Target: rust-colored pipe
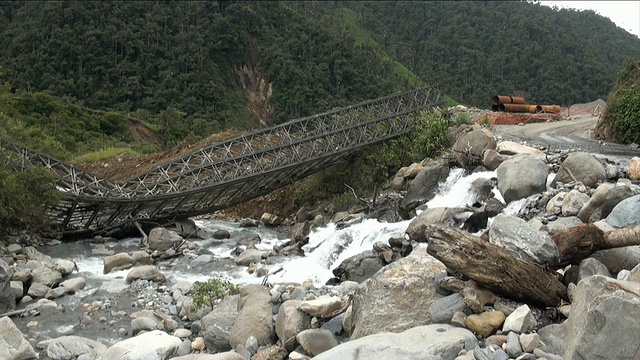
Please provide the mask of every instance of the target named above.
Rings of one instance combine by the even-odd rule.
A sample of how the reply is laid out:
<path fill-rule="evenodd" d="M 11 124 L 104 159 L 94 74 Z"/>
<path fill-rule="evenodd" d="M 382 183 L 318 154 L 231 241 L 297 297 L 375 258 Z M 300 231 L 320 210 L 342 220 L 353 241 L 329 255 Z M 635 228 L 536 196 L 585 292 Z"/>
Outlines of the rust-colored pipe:
<path fill-rule="evenodd" d="M 498 105 L 498 110 L 504 112 L 525 113 L 529 112 L 529 105 L 519 104 L 506 104 L 502 103 Z"/>
<path fill-rule="evenodd" d="M 498 111 L 499 111 L 499 106 L 497 104 L 493 104 L 491 108 L 491 110 L 495 112 Z"/>
<path fill-rule="evenodd" d="M 534 114 L 538 112 L 537 107 L 538 109 L 538 105 L 526 105 L 527 107 L 527 109 L 529 113 L 533 113 Z"/>
<path fill-rule="evenodd" d="M 559 113 L 560 111 L 560 106 L 558 105 L 537 105 L 536 110 L 536 112 L 556 113 Z"/>
<path fill-rule="evenodd" d="M 526 100 L 522 97 L 504 96 L 502 96 L 497 95 L 492 97 L 492 101 L 494 105 L 505 104 L 524 104 Z"/>

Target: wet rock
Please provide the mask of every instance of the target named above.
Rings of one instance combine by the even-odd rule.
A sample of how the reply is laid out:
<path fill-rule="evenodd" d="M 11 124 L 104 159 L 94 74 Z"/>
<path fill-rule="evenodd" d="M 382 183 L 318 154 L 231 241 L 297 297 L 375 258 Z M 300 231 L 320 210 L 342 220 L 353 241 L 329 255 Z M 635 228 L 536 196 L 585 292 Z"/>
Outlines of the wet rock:
<path fill-rule="evenodd" d="M 410 360 L 433 359 L 454 359 L 462 349 L 470 350 L 476 346 L 477 341 L 474 335 L 468 330 L 442 324 L 435 324 L 411 328 L 400 333 L 383 333 L 371 335 L 343 343 L 315 357 L 314 360 L 333 360 L 338 359 L 342 360 L 375 359 L 403 359 Z"/>
<path fill-rule="evenodd" d="M 620 281 L 596 274 L 579 282 L 575 293 L 571 312 L 567 324 L 566 350 L 564 354 L 565 358 L 573 359 L 588 353 L 590 358 L 613 359 L 633 359 L 640 353 L 640 328 L 636 320 L 640 317 L 640 284 L 626 281 Z"/>
<path fill-rule="evenodd" d="M 202 331 L 202 335 L 207 348 L 213 351 L 221 352 L 222 351 L 227 351 L 232 349 L 229 340 L 233 325 L 238 313 L 237 309 L 239 297 L 238 295 L 226 296 L 222 301 L 213 307 L 213 310 L 206 315 L 201 319 Z"/>
<path fill-rule="evenodd" d="M 308 221 L 306 221 L 301 223 L 297 223 L 290 229 L 289 234 L 289 238 L 296 242 L 302 241 L 309 233 L 311 228 L 311 223 Z"/>
<path fill-rule="evenodd" d="M 631 270 L 638 264 L 640 264 L 640 248 L 639 244 L 634 246 L 630 246 L 618 248 L 602 250 L 595 252 L 589 256 L 599 261 L 604 264 L 611 274 L 615 274 L 623 270 Z"/>
<path fill-rule="evenodd" d="M 572 152 L 567 157 L 562 163 L 554 179 L 551 184 L 551 186 L 555 187 L 557 183 L 568 183 L 574 181 L 580 182 L 589 187 L 593 187 L 597 182 L 606 180 L 606 174 L 604 166 L 591 154 L 583 152 Z"/>
<path fill-rule="evenodd" d="M 156 267 L 149 265 L 141 265 L 133 268 L 129 271 L 126 277 L 126 282 L 130 283 L 136 280 L 146 280 L 156 282 L 165 282 L 165 277 Z"/>
<path fill-rule="evenodd" d="M 145 251 L 136 251 L 131 254 L 131 258 L 134 262 L 134 264 L 141 265 L 150 265 L 154 262 L 150 254 Z"/>
<path fill-rule="evenodd" d="M 73 270 L 77 268 L 76 264 L 72 261 L 70 260 L 60 259 L 56 259 L 53 265 L 53 270 L 59 272 L 62 276 L 72 274 Z"/>
<path fill-rule="evenodd" d="M 107 346 L 97 341 L 77 336 L 64 336 L 55 339 L 49 340 L 43 342 L 46 347 L 47 356 L 52 359 L 57 360 L 64 360 L 78 357 L 82 355 L 90 355 L 94 359 L 100 356 L 107 351 Z"/>
<path fill-rule="evenodd" d="M 583 206 L 589 201 L 590 197 L 586 194 L 582 193 L 577 190 L 572 190 L 566 194 L 563 200 L 562 211 L 562 216 L 566 217 L 578 215 Z"/>
<path fill-rule="evenodd" d="M 255 336 L 261 346 L 271 344 L 275 341 L 276 336 L 272 318 L 273 310 L 273 305 L 271 302 L 271 296 L 268 289 L 259 285 L 247 285 L 242 288 L 240 295 L 238 315 L 234 323 L 230 336 L 230 345 L 234 348 L 240 344 L 244 345 L 250 336 Z"/>
<path fill-rule="evenodd" d="M 616 228 L 621 228 L 635 226 L 639 226 L 640 224 L 640 207 L 640 195 L 636 195 L 621 201 L 621 202 L 616 205 L 606 219 L 607 223 Z"/>
<path fill-rule="evenodd" d="M 249 266 L 250 264 L 259 262 L 263 258 L 264 252 L 259 250 L 253 249 L 247 249 L 242 252 L 236 259 L 236 264 L 240 266 Z"/>
<path fill-rule="evenodd" d="M 281 342 L 287 350 L 293 350 L 296 345 L 296 339 L 295 335 L 304 330 L 308 329 L 311 324 L 311 317 L 304 312 L 298 309 L 299 305 L 303 302 L 296 300 L 288 300 L 281 304 L 276 320 L 275 327 L 276 333 Z"/>
<path fill-rule="evenodd" d="M 513 331 L 517 333 L 524 333 L 528 332 L 534 328 L 538 324 L 530 309 L 528 305 L 521 305 L 504 320 L 503 332 Z"/>
<path fill-rule="evenodd" d="M 184 240 L 180 235 L 173 231 L 160 227 L 152 229 L 149 233 L 148 238 L 148 248 L 153 251 L 166 251 L 179 245 Z"/>
<path fill-rule="evenodd" d="M 444 161 L 431 161 L 422 169 L 411 183 L 406 195 L 400 203 L 400 206 L 407 214 L 413 210 L 418 206 L 430 200 L 436 195 L 438 183 L 446 180 L 449 173 L 449 165 Z"/>
<path fill-rule="evenodd" d="M 213 255 L 207 254 L 202 254 L 204 255 L 200 255 L 189 263 L 191 267 L 196 267 L 204 265 L 209 263 L 213 261 L 214 258 Z"/>
<path fill-rule="evenodd" d="M 253 247 L 261 242 L 260 236 L 256 233 L 252 231 L 247 230 L 243 230 L 235 236 L 236 242 L 236 246 L 244 246 L 248 248 Z"/>
<path fill-rule="evenodd" d="M 496 149 L 496 141 L 491 132 L 483 129 L 477 129 L 465 134 L 458 138 L 452 147 L 452 152 L 456 162 L 465 168 L 470 168 L 481 163 L 483 152 L 488 149 Z"/>
<path fill-rule="evenodd" d="M 48 268 L 43 266 L 35 269 L 31 271 L 32 277 L 32 282 L 45 285 L 49 287 L 53 287 L 58 285 L 62 279 L 62 275 L 57 271 Z"/>
<path fill-rule="evenodd" d="M 628 175 L 629 179 L 634 181 L 636 180 L 640 180 L 640 157 L 632 157 L 634 158 L 630 159 L 628 170 Z"/>
<path fill-rule="evenodd" d="M 120 270 L 127 269 L 133 266 L 137 262 L 128 254 L 124 253 L 114 254 L 115 255 L 106 256 L 103 261 L 104 261 L 103 274 L 107 274 L 112 271 L 116 271 Z"/>
<path fill-rule="evenodd" d="M 338 343 L 334 335 L 329 330 L 315 329 L 309 329 L 300 332 L 296 335 L 296 339 L 305 351 L 305 352 L 313 357 L 318 355 L 332 348 L 336 347 Z"/>
<path fill-rule="evenodd" d="M 427 242 L 428 240 L 425 234 L 425 229 L 429 226 L 437 223 L 442 224 L 453 225 L 455 216 L 468 210 L 464 208 L 435 207 L 426 209 L 410 222 L 407 228 L 406 232 L 410 240 L 414 240 L 418 242 Z"/>
<path fill-rule="evenodd" d="M 458 294 L 453 294 L 434 301 L 430 306 L 428 310 L 430 316 L 433 323 L 442 323 L 446 324 L 450 323 L 452 318 L 455 313 L 460 311 L 463 312 L 471 313 L 470 309 L 466 305 L 463 297 Z"/>
<path fill-rule="evenodd" d="M 227 230 L 223 229 L 219 229 L 215 231 L 214 231 L 212 235 L 213 238 L 216 239 L 229 239 L 231 236 L 230 232 Z"/>
<path fill-rule="evenodd" d="M 485 203 L 488 199 L 493 197 L 493 192 L 494 184 L 491 179 L 483 178 L 478 178 L 471 183 L 470 193 L 471 199 L 472 197 L 471 203 Z"/>
<path fill-rule="evenodd" d="M 32 346 L 26 339 L 10 318 L 5 316 L 5 317 L 0 318 L 0 338 L 0 354 L 5 358 L 11 360 L 34 359 L 38 357 Z"/>
<path fill-rule="evenodd" d="M 260 222 L 257 220 L 253 219 L 249 219 L 245 218 L 246 219 L 241 219 L 238 224 L 239 227 L 243 228 L 254 227 L 258 227 Z"/>
<path fill-rule="evenodd" d="M 340 297 L 334 296 L 332 297 L 322 298 L 314 299 L 316 300 L 305 301 L 300 304 L 299 309 L 304 312 L 312 316 L 320 317 L 331 313 L 341 308 L 341 303 L 342 301 Z"/>
<path fill-rule="evenodd" d="M 547 233 L 533 229 L 527 222 L 519 218 L 501 214 L 495 217 L 489 231 L 489 238 L 490 242 L 504 248 L 523 260 L 540 264 L 548 263 L 552 265 L 559 263 L 559 252 L 557 247 L 551 238 Z"/>
<path fill-rule="evenodd" d="M 465 324 L 468 329 L 481 336 L 485 338 L 493 334 L 502 326 L 505 321 L 505 314 L 499 311 L 489 311 L 479 314 L 475 314 L 467 316 L 465 320 Z"/>
<path fill-rule="evenodd" d="M 528 197 L 532 195 L 541 193 L 545 190 L 548 171 L 547 166 L 541 161 L 530 155 L 518 155 L 503 162 L 497 169 L 498 188 L 506 203 Z"/>
<path fill-rule="evenodd" d="M 483 166 L 485 166 L 488 170 L 493 171 L 503 162 L 503 159 L 501 155 L 495 150 L 491 149 L 488 149 L 483 152 Z"/>
<path fill-rule="evenodd" d="M 155 359 L 169 359 L 172 355 L 176 353 L 182 342 L 179 338 L 169 335 L 162 331 L 154 330 L 119 342 L 111 346 L 98 360 L 109 360 L 113 359 L 126 360 Z"/>
<path fill-rule="evenodd" d="M 282 222 L 282 218 L 274 214 L 268 213 L 264 212 L 266 213 L 263 213 L 260 220 L 266 225 L 269 226 L 279 226 Z"/>
<path fill-rule="evenodd" d="M 424 248 L 418 248 L 408 256 L 387 266 L 359 286 L 354 295 L 352 305 L 353 332 L 350 339 L 355 339 L 375 333 L 388 331 L 397 332 L 413 327 L 431 323 L 428 311 L 430 305 L 442 296 L 435 293 L 433 286 L 434 278 L 438 273 L 445 272 L 446 268 L 442 263 L 428 254 Z"/>
<path fill-rule="evenodd" d="M 334 276 L 342 281 L 352 281 L 360 283 L 363 282 L 378 272 L 385 264 L 384 260 L 379 257 L 374 251 L 369 250 L 346 259 L 337 267 L 332 270 Z"/>
<path fill-rule="evenodd" d="M 546 161 L 546 154 L 539 150 L 531 147 L 514 142 L 510 141 L 502 141 L 497 144 L 496 149 L 497 152 L 504 155 L 514 156 L 515 155 L 529 155 L 534 157 L 542 161 Z"/>

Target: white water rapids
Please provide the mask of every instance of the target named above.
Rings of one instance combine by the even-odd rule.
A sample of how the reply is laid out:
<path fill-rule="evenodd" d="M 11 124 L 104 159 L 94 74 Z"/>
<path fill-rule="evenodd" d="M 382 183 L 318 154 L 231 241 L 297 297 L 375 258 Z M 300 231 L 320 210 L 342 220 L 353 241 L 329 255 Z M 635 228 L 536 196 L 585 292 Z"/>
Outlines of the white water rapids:
<path fill-rule="evenodd" d="M 309 281 L 318 287 L 334 276 L 331 271 L 347 258 L 372 249 L 373 244 L 378 241 L 387 242 L 390 237 L 395 235 L 403 236 L 405 231 L 411 220 L 402 221 L 394 223 L 382 223 L 374 219 L 368 219 L 339 229 L 332 223 L 313 230 L 309 236 L 309 243 L 303 247 L 306 255 L 295 257 L 282 257 L 280 261 L 266 265 L 271 273 L 282 268 L 278 273 L 269 276 L 270 283 L 301 283 Z M 258 233 L 263 241 L 256 247 L 261 250 L 269 250 L 287 239 L 278 239 L 277 234 L 268 228 L 241 229 L 234 223 L 218 220 L 195 220 L 197 226 L 210 230 L 225 229 L 232 234 L 231 240 L 223 241 L 208 239 L 194 241 L 217 259 L 232 258 L 231 253 L 235 247 L 234 235 L 244 231 L 252 231 Z M 471 183 L 478 178 L 491 178 L 496 176 L 495 172 L 480 172 L 465 176 L 463 169 L 452 169 L 447 179 L 440 185 L 436 196 L 426 204 L 429 208 L 438 207 L 455 207 L 471 205 L 474 200 L 470 192 Z M 186 281 L 188 282 L 205 281 L 213 275 L 225 277 L 236 283 L 259 283 L 264 279 L 248 273 L 246 267 L 228 266 L 218 271 L 204 273 L 194 269 L 170 270 L 164 271 L 170 282 Z M 110 279 L 126 276 L 127 270 L 111 273 L 106 275 L 102 274 L 103 256 L 87 256 L 86 253 L 74 256 L 79 267 L 83 272 L 92 274 L 97 279 Z M 138 249 L 139 239 L 129 239 L 110 246 L 117 247 L 117 250 L 133 251 Z M 524 203 L 524 199 L 510 204 L 503 212 L 516 214 Z M 493 189 L 496 199 L 504 201 L 498 190 Z"/>

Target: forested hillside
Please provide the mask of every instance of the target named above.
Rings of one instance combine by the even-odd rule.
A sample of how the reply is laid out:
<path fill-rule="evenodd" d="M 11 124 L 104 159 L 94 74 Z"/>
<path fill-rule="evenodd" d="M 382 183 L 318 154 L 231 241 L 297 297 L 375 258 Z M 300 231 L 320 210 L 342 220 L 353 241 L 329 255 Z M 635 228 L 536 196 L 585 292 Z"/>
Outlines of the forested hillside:
<path fill-rule="evenodd" d="M 595 13 L 553 9 L 529 2 L 260 2 L 229 1 L 213 2 L 23 2 L 0 2 L 0 82 L 20 92 L 44 91 L 67 102 L 98 109 L 131 112 L 133 117 L 158 125 L 168 144 L 204 136 L 229 127 L 245 129 L 277 123 L 422 84 L 435 85 L 459 102 L 486 107 L 491 94 L 523 94 L 530 102 L 567 104 L 606 98 L 626 57 L 640 57 L 640 40 Z"/>

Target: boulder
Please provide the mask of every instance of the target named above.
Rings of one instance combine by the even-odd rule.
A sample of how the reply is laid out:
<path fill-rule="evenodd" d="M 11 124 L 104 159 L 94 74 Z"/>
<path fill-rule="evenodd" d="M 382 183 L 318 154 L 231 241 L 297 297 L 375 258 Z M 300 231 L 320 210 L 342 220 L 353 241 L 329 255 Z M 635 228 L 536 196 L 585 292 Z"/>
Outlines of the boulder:
<path fill-rule="evenodd" d="M 563 183 L 568 183 L 574 181 L 580 182 L 589 187 L 593 187 L 597 182 L 606 180 L 606 174 L 604 166 L 591 154 L 584 152 L 572 152 L 567 157 L 562 163 L 551 185 L 555 187 L 558 182 Z"/>
<path fill-rule="evenodd" d="M 623 183 L 619 182 L 612 188 L 606 193 L 602 205 L 598 209 L 600 212 L 600 218 L 606 218 L 613 210 L 619 203 L 635 195 L 628 184 Z"/>
<path fill-rule="evenodd" d="M 553 221 L 548 222 L 543 228 L 552 236 L 564 230 L 584 224 L 577 216 L 571 216 L 569 217 L 560 217 Z"/>
<path fill-rule="evenodd" d="M 136 265 L 144 265 L 142 264 L 150 265 L 154 262 L 151 256 L 148 252 L 140 250 L 141 251 L 134 251 L 131 255 L 131 257 Z"/>
<path fill-rule="evenodd" d="M 546 154 L 543 152 L 537 149 L 511 141 L 500 141 L 496 146 L 496 150 L 499 154 L 512 156 L 515 155 L 529 155 L 534 157 L 542 161 L 546 161 Z"/>
<path fill-rule="evenodd" d="M 498 188 L 506 203 L 528 197 L 529 196 L 543 192 L 546 188 L 548 169 L 544 162 L 530 155 L 517 155 L 503 162 L 497 169 Z"/>
<path fill-rule="evenodd" d="M 483 156 L 483 166 L 487 168 L 488 170 L 493 171 L 503 162 L 503 158 L 502 157 L 496 150 L 490 149 L 488 149 L 484 151 Z"/>
<path fill-rule="evenodd" d="M 523 260 L 539 264 L 547 264 L 554 265 L 559 263 L 559 252 L 557 247 L 549 235 L 542 231 L 536 230 L 524 220 L 519 218 L 503 214 L 499 214 L 494 219 L 489 231 L 489 241 L 504 248 Z"/>
<path fill-rule="evenodd" d="M 522 305 L 517 308 L 508 316 L 504 322 L 503 329 L 502 329 L 504 333 L 511 331 L 518 333 L 526 333 L 532 330 L 537 324 L 537 322 L 530 309 L 528 305 Z"/>
<path fill-rule="evenodd" d="M 570 359 L 583 358 L 588 355 L 589 359 L 636 359 L 640 353 L 640 327 L 637 322 L 640 317 L 640 284 L 627 281 L 620 281 L 600 275 L 596 275 L 586 278 L 578 283 L 573 299 L 572 308 L 567 324 L 566 350 L 563 358 Z"/>
<path fill-rule="evenodd" d="M 567 326 L 566 322 L 559 324 L 552 324 L 544 327 L 538 330 L 538 333 L 540 337 L 540 341 L 548 347 L 552 349 L 554 353 L 559 354 L 563 354 L 565 350 L 565 342 L 567 334 Z"/>
<path fill-rule="evenodd" d="M 109 347 L 105 353 L 97 360 L 109 360 L 113 359 L 126 360 L 133 360 L 150 359 L 159 360 L 170 359 L 177 351 L 182 342 L 179 338 L 169 335 L 162 331 L 154 330 L 119 342 Z"/>
<path fill-rule="evenodd" d="M 593 258 L 586 258 L 580 262 L 578 274 L 578 282 L 581 280 L 594 275 L 600 275 L 608 277 L 612 277 L 606 266 L 599 261 Z"/>
<path fill-rule="evenodd" d="M 152 229 L 149 233 L 148 238 L 148 248 L 153 251 L 165 251 L 175 247 L 185 240 L 181 236 L 173 231 L 160 227 Z"/>
<path fill-rule="evenodd" d="M 18 300 L 23 297 L 24 293 L 24 285 L 22 282 L 16 281 L 10 281 L 10 284 L 11 292 L 16 300 Z M 1 296 L 6 299 L 9 300 L 9 296 L 6 292 L 6 290 L 3 286 L 3 291 L 0 295 Z M 0 299 L 0 304 L 7 305 L 2 302 L 2 299 Z M 11 303 L 10 300 L 9 303 Z"/>
<path fill-rule="evenodd" d="M 616 274 L 622 270 L 631 270 L 638 264 L 640 264 L 640 245 L 634 245 L 625 247 L 602 250 L 596 252 L 590 255 L 590 257 L 596 259 L 606 266 L 611 274 Z"/>
<path fill-rule="evenodd" d="M 105 282 L 101 284 L 97 291 L 99 293 L 114 294 L 118 294 L 128 287 L 128 284 L 122 279 L 113 279 L 113 280 Z"/>
<path fill-rule="evenodd" d="M 431 304 L 443 296 L 436 293 L 433 285 L 435 276 L 446 271 L 446 267 L 439 261 L 427 253 L 425 248 L 419 247 L 406 257 L 388 265 L 358 287 L 354 295 L 352 305 L 352 320 L 353 331 L 350 339 L 355 339 L 375 333 L 390 331 L 399 332 L 409 328 L 432 323 L 428 310 Z"/>
<path fill-rule="evenodd" d="M 484 338 L 488 337 L 496 332 L 502 326 L 505 321 L 505 314 L 500 311 L 488 311 L 478 314 L 473 314 L 466 317 L 465 322 L 466 327 L 470 330 Z"/>
<path fill-rule="evenodd" d="M 37 358 L 37 354 L 31 345 L 9 317 L 5 316 L 0 319 L 0 344 L 0 355 L 3 359 L 12 360 L 18 360 L 35 359 Z"/>
<path fill-rule="evenodd" d="M 455 359 L 462 350 L 469 351 L 476 347 L 477 340 L 473 334 L 468 330 L 443 324 L 434 324 L 411 328 L 400 333 L 383 333 L 371 335 L 343 343 L 313 358 L 315 360 L 356 360 L 389 359 L 417 360 L 432 359 Z"/>
<path fill-rule="evenodd" d="M 244 246 L 247 248 L 253 247 L 261 242 L 261 239 L 259 235 L 253 231 L 247 230 L 246 229 L 234 235 L 234 240 L 236 240 L 236 246 Z"/>
<path fill-rule="evenodd" d="M 223 239 L 229 239 L 231 235 L 229 231 L 224 229 L 219 229 L 215 231 L 214 231 L 212 235 L 213 238 L 216 239 L 220 240 Z"/>
<path fill-rule="evenodd" d="M 469 205 L 476 203 L 485 203 L 489 199 L 493 197 L 493 192 L 494 184 L 492 180 L 487 178 L 478 178 L 473 181 L 469 190 Z"/>
<path fill-rule="evenodd" d="M 207 349 L 218 352 L 227 351 L 232 349 L 229 340 L 233 325 L 238 313 L 238 305 L 239 295 L 226 296 L 220 303 L 216 304 L 210 312 L 201 319 L 202 334 Z"/>
<path fill-rule="evenodd" d="M 7 272 L 4 266 L 0 266 L 0 305 L 4 308 L 9 309 L 13 309 L 16 304 L 16 297 L 14 291 L 14 286 L 12 286 L 11 276 Z M 22 282 L 19 283 L 22 284 Z M 19 295 L 22 296 L 22 294 Z"/>
<path fill-rule="evenodd" d="M 27 292 L 27 296 L 28 295 L 34 298 L 40 298 L 45 297 L 45 296 L 51 289 L 47 286 L 42 284 L 36 283 L 32 283 Z"/>
<path fill-rule="evenodd" d="M 283 219 L 277 215 L 266 212 L 262 214 L 260 221 L 264 223 L 265 225 L 270 226 L 278 226 L 282 223 Z"/>
<path fill-rule="evenodd" d="M 51 257 L 40 252 L 38 250 L 31 246 L 23 247 L 23 251 L 29 260 L 35 260 L 39 262 L 44 265 L 51 266 L 52 266 L 54 262 L 53 261 Z"/>
<path fill-rule="evenodd" d="M 385 261 L 372 250 L 368 250 L 356 255 L 345 259 L 339 266 L 332 270 L 333 273 L 336 278 L 340 279 L 341 282 L 346 281 L 352 281 L 360 283 L 370 278 L 385 266 Z"/>
<path fill-rule="evenodd" d="M 136 280 L 146 280 L 156 282 L 165 282 L 165 277 L 156 267 L 149 265 L 141 265 L 133 268 L 129 271 L 126 277 L 126 282 L 129 283 Z"/>
<path fill-rule="evenodd" d="M 327 297 L 310 300 L 302 302 L 299 306 L 300 310 L 312 316 L 319 317 L 329 314 L 341 308 L 342 301 L 340 297 L 336 296 Z"/>
<path fill-rule="evenodd" d="M 96 359 L 107 351 L 107 346 L 97 341 L 92 340 L 77 336 L 64 336 L 54 339 L 45 341 L 47 356 L 52 359 L 57 360 L 75 359 L 81 355 L 89 355 Z"/>
<path fill-rule="evenodd" d="M 213 261 L 214 260 L 214 256 L 210 254 L 202 254 L 204 255 L 200 255 L 194 259 L 189 263 L 192 268 L 204 265 L 209 263 Z"/>
<path fill-rule="evenodd" d="M 469 314 L 471 313 L 463 298 L 460 294 L 456 293 L 437 300 L 432 303 L 428 309 L 429 315 L 433 323 L 442 323 L 446 324 L 450 323 L 453 316 L 456 312 L 465 312 Z"/>
<path fill-rule="evenodd" d="M 633 181 L 640 180 L 640 157 L 633 157 L 630 161 L 628 169 L 628 175 L 629 179 Z"/>
<path fill-rule="evenodd" d="M 56 259 L 53 265 L 53 270 L 57 271 L 58 272 L 62 274 L 60 275 L 68 275 L 72 273 L 74 269 L 77 269 L 77 265 L 73 261 L 64 259 Z"/>
<path fill-rule="evenodd" d="M 337 346 L 338 342 L 334 335 L 330 331 L 321 329 L 307 329 L 297 334 L 296 339 L 306 353 L 314 357 Z"/>
<path fill-rule="evenodd" d="M 125 253 L 119 253 L 114 255 L 106 256 L 104 259 L 103 274 L 107 274 L 111 272 L 111 271 L 115 271 L 127 269 L 133 266 L 136 262 L 129 254 Z"/>
<path fill-rule="evenodd" d="M 307 221 L 297 223 L 292 226 L 288 234 L 289 234 L 289 238 L 295 242 L 299 242 L 309 235 L 311 228 L 311 222 Z"/>
<path fill-rule="evenodd" d="M 471 168 L 482 163 L 482 156 L 484 151 L 488 149 L 496 149 L 496 141 L 492 133 L 483 129 L 476 129 L 459 137 L 453 145 L 452 150 L 453 155 L 457 163 L 466 168 Z"/>
<path fill-rule="evenodd" d="M 443 160 L 444 161 L 434 161 L 430 162 L 422 169 L 411 183 L 406 195 L 401 201 L 400 206 L 407 214 L 420 205 L 434 198 L 437 192 L 439 183 L 446 180 L 450 170 L 447 162 Z"/>
<path fill-rule="evenodd" d="M 616 228 L 621 228 L 635 226 L 639 226 L 640 224 L 640 207 L 640 195 L 636 195 L 623 200 L 617 204 L 606 218 L 607 223 Z"/>
<path fill-rule="evenodd" d="M 311 324 L 311 317 L 304 312 L 298 309 L 298 308 L 303 301 L 293 300 L 286 301 L 280 306 L 275 325 L 276 334 L 285 348 L 290 351 L 294 349 L 296 344 L 296 335 L 302 331 L 308 329 Z"/>
<path fill-rule="evenodd" d="M 248 266 L 253 263 L 259 263 L 265 253 L 262 251 L 255 249 L 247 249 L 242 252 L 236 259 L 236 264 L 240 266 Z"/>
<path fill-rule="evenodd" d="M 68 293 L 74 293 L 82 289 L 86 286 L 86 280 L 81 277 L 78 277 L 74 278 L 68 279 L 60 283 L 60 287 L 66 288 L 65 292 Z"/>
<path fill-rule="evenodd" d="M 578 215 L 583 206 L 589 201 L 590 197 L 586 194 L 582 193 L 577 190 L 572 190 L 566 194 L 563 200 L 563 204 L 561 209 L 562 215 L 565 217 Z"/>
<path fill-rule="evenodd" d="M 409 223 L 406 232 L 409 238 L 418 242 L 427 242 L 428 240 L 425 234 L 425 229 L 429 226 L 437 223 L 441 224 L 454 225 L 454 220 L 455 216 L 464 212 L 468 211 L 468 209 L 462 208 L 436 207 L 432 208 L 429 208 L 422 212 Z"/>
<path fill-rule="evenodd" d="M 32 282 L 44 285 L 49 287 L 53 287 L 58 285 L 61 281 L 62 277 L 61 273 L 52 269 L 43 266 L 35 269 L 31 271 L 32 277 Z"/>
<path fill-rule="evenodd" d="M 578 214 L 578 216 L 584 223 L 588 222 L 590 218 L 596 210 L 599 207 L 603 204 L 606 195 L 608 191 L 614 187 L 614 184 L 608 183 L 601 183 L 596 189 L 594 193 L 589 200 L 583 206 Z"/>
<path fill-rule="evenodd" d="M 240 345 L 244 345 L 249 337 L 253 336 L 257 339 L 260 346 L 272 344 L 275 340 L 276 336 L 272 318 L 273 312 L 273 305 L 271 302 L 271 294 L 267 288 L 259 285 L 247 285 L 242 288 L 238 305 L 238 313 L 230 334 L 230 344 L 233 349 Z"/>

